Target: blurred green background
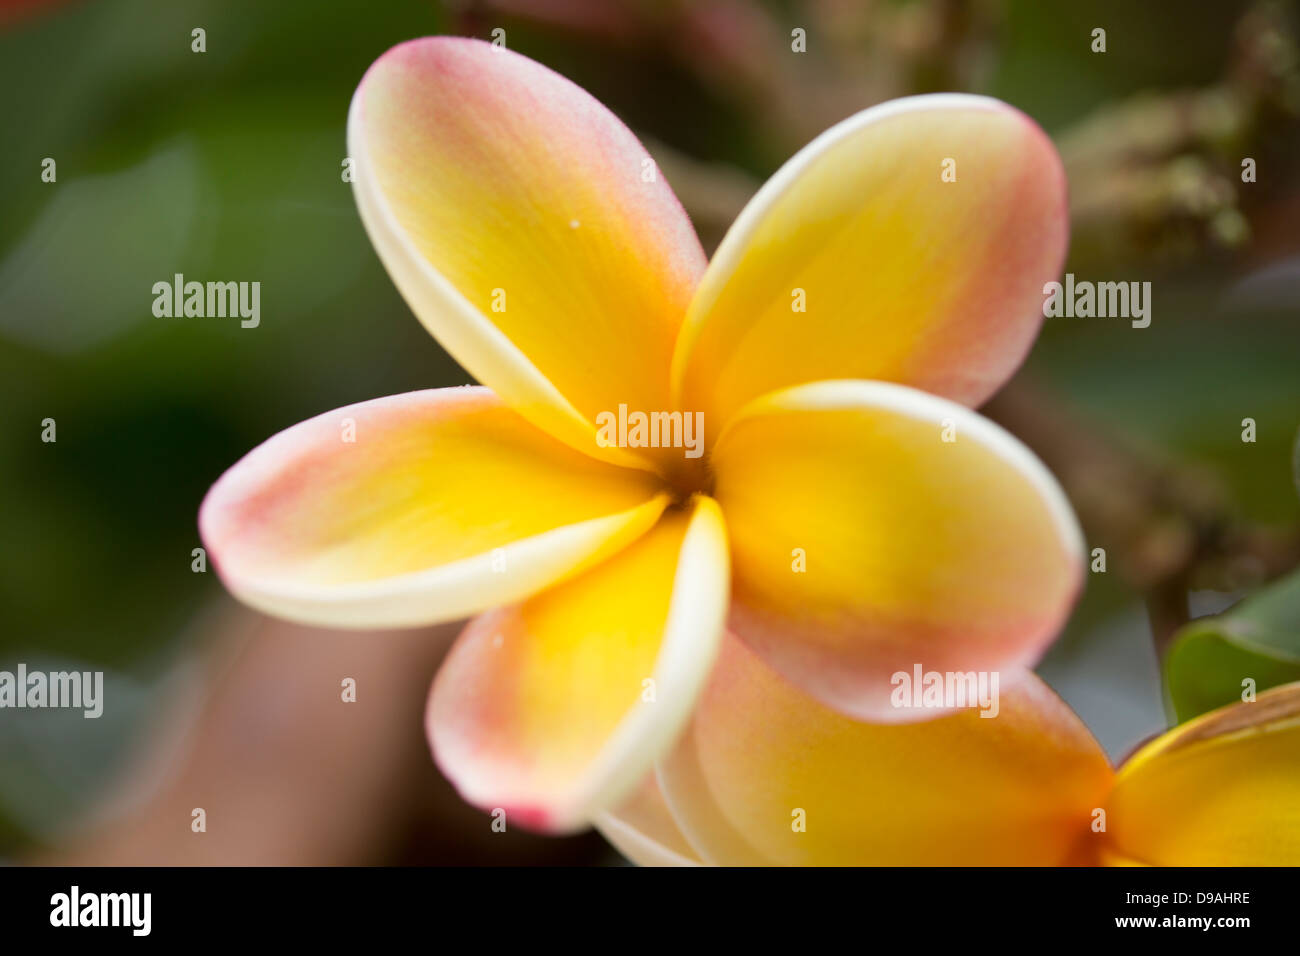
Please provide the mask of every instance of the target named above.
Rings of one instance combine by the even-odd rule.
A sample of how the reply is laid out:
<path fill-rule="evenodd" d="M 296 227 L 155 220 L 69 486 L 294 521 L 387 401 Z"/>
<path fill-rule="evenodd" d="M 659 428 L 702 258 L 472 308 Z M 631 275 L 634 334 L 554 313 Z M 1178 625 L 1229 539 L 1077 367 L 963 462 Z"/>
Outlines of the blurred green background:
<path fill-rule="evenodd" d="M 1024 371 L 988 411 L 1023 437 L 1064 481 L 1090 537 L 1110 558 L 1043 670 L 1116 753 L 1159 728 L 1162 708 L 1152 652 L 1193 614 L 1211 612 L 1295 567 L 1300 551 L 1300 509 L 1289 461 L 1300 420 L 1300 85 L 1295 6 L 1281 2 L 885 2 L 413 2 L 72 0 L 0 7 L 0 182 L 0 501 L 0 667 L 51 660 L 109 671 L 116 706 L 99 722 L 0 713 L 0 855 L 15 857 L 67 844 L 67 827 L 95 812 L 159 716 L 176 671 L 224 639 L 207 621 L 224 600 L 216 576 L 191 572 L 197 504 L 219 474 L 262 439 L 311 415 L 366 398 L 469 380 L 412 318 L 372 251 L 341 173 L 347 104 L 366 66 L 392 44 L 418 35 L 507 31 L 507 45 L 569 75 L 622 116 L 650 145 L 711 249 L 748 194 L 817 131 L 857 110 L 897 95 L 950 89 L 995 94 L 1033 115 L 1059 144 L 1070 172 L 1074 232 L 1069 270 L 1083 279 L 1152 281 L 1154 306 L 1150 329 L 1108 319 L 1050 319 Z M 596 836 L 451 847 L 435 818 L 364 861 L 602 862 L 615 859 Z M 236 320 L 154 318 L 151 285 L 178 272 L 200 280 L 261 281 L 261 327 L 242 330 Z M 444 784 L 420 776 L 430 803 L 454 803 Z M 807 29 L 808 53 L 790 52 L 792 28 Z M 1240 182 L 1244 156 L 1257 159 L 1258 182 Z M 44 418 L 57 420 L 57 444 L 39 440 Z M 1244 417 L 1257 421 L 1258 442 L 1240 441 Z M 57 183 L 41 181 L 43 158 L 57 161 Z M 206 30 L 206 53 L 191 52 L 193 28 Z M 1095 27 L 1106 29 L 1106 53 L 1091 52 Z M 456 826 L 479 826 L 479 818 L 452 810 Z"/>

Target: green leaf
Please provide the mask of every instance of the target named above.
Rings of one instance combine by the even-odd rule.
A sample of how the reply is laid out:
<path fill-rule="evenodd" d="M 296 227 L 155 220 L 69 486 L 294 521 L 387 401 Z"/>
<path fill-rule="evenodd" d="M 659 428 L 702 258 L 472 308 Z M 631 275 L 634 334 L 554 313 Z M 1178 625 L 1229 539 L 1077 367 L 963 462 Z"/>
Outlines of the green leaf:
<path fill-rule="evenodd" d="M 1293 451 L 1293 476 L 1297 491 L 1300 494 L 1300 432 L 1297 432 L 1297 436 Z"/>
<path fill-rule="evenodd" d="M 1199 619 L 1187 624 L 1176 637 L 1165 659 L 1166 687 L 1179 723 L 1216 708 L 1241 700 L 1246 679 L 1254 680 L 1255 691 L 1300 680 L 1300 572 L 1295 572 L 1254 594 L 1221 615 Z"/>

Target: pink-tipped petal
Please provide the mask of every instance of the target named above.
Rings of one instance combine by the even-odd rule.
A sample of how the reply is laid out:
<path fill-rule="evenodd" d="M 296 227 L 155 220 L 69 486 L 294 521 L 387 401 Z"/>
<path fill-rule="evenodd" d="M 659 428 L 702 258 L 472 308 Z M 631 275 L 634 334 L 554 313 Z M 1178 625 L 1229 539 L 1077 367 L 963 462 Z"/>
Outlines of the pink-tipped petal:
<path fill-rule="evenodd" d="M 1098 744 L 1071 710 L 1033 675 L 1001 698 L 999 713 L 990 719 L 970 710 L 920 724 L 888 726 L 859 722 L 834 712 L 787 682 L 728 634 L 708 686 L 676 748 L 659 766 L 659 782 L 676 824 L 704 860 L 719 865 L 1057 865 L 1075 857 L 1077 846 L 1089 840 L 1092 814 L 1104 802 L 1112 770 Z"/>
<path fill-rule="evenodd" d="M 1026 115 L 994 99 L 945 93 L 890 101 L 859 113 L 822 134 L 787 163 L 754 197 L 720 245 L 690 307 L 674 357 L 674 387 L 684 407 L 703 410 L 707 419 L 722 424 L 745 402 L 778 388 L 827 379 L 855 378 L 904 383 L 975 407 L 997 389 L 1022 362 L 1042 322 L 1043 285 L 1058 276 L 1068 238 L 1065 177 L 1059 156 L 1047 136 Z"/>
<path fill-rule="evenodd" d="M 655 479 L 643 470 L 618 468 L 575 452 L 536 429 L 483 387 L 419 391 L 344 407 L 296 425 L 268 440 L 231 468 L 211 489 L 200 511 L 200 531 L 208 553 L 231 592 L 259 610 L 304 623 L 341 627 L 415 626 L 465 617 L 505 602 L 518 600 L 613 553 L 650 528 L 667 503 Z"/>
<path fill-rule="evenodd" d="M 348 125 L 349 149 L 356 164 L 355 193 L 363 221 L 382 260 L 415 314 L 466 369 L 532 422 L 586 453 L 627 464 L 646 460 L 627 449 L 597 443 L 595 417 L 622 404 L 644 411 L 669 409 L 667 375 L 676 334 L 705 261 L 691 224 L 643 146 L 613 114 L 578 86 L 525 56 L 476 40 L 438 36 L 404 43 L 385 53 L 368 71 L 354 97 Z"/>
<path fill-rule="evenodd" d="M 595 815 L 622 802 L 671 744 L 689 715 L 716 655 L 726 610 L 728 578 L 725 531 L 717 504 L 699 497 L 688 509 L 672 509 L 652 532 L 605 563 L 518 606 L 486 615 L 473 622 L 457 641 L 433 684 L 428 713 L 429 736 L 437 763 L 468 801 L 490 811 L 501 808 L 510 820 L 532 829 L 563 833 L 591 824 Z"/>
<path fill-rule="evenodd" d="M 984 672 L 1008 685 L 1036 661 L 1064 623 L 1082 581 L 1083 539 L 1063 491 L 1033 454 L 1004 430 L 961 405 L 899 385 L 851 381 L 814 383 L 774 393 L 746 406 L 720 438 L 713 454 L 717 497 L 727 517 L 735 582 L 730 626 L 772 665 L 806 690 L 847 714 L 878 722 L 927 720 L 943 711 L 929 702 L 918 707 L 903 685 L 917 672 Z"/>

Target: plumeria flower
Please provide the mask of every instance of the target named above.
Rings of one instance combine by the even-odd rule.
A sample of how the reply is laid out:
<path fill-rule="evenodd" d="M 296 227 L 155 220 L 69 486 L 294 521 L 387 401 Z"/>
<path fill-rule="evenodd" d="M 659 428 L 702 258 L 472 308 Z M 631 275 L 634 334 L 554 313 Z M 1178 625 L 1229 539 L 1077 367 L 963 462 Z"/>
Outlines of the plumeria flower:
<path fill-rule="evenodd" d="M 1060 487 L 1023 444 L 973 411 L 1017 369 L 1041 325 L 1041 287 L 1059 273 L 1068 236 L 1063 168 L 1050 140 L 1022 113 L 987 97 L 938 94 L 890 102 L 855 115 L 808 144 L 759 191 L 708 262 L 688 219 L 643 146 L 605 107 L 570 82 L 529 59 L 475 40 L 432 37 L 394 47 L 368 70 L 352 103 L 347 130 L 360 215 L 382 261 L 417 317 L 483 386 L 422 391 L 352 405 L 296 425 L 255 449 L 216 482 L 199 515 L 203 538 L 229 590 L 254 607 L 305 623 L 354 628 L 412 626 L 472 617 L 435 679 L 427 715 L 435 760 L 468 800 L 538 830 L 572 831 L 623 805 L 654 768 L 693 845 L 717 805 L 684 795 L 694 786 L 756 806 L 835 802 L 841 822 L 907 800 L 910 815 L 950 807 L 966 829 L 946 831 L 954 854 L 1013 838 L 1007 819 L 982 817 L 982 783 L 1008 778 L 1016 809 L 1039 823 L 1027 853 L 1057 854 L 1109 771 L 1028 670 L 1063 624 L 1082 581 L 1082 537 Z M 1000 673 L 1005 701 L 996 720 L 963 711 L 934 723 L 881 729 L 944 713 L 894 706 L 892 674 L 927 671 Z M 727 775 L 756 740 L 778 765 L 837 759 L 824 791 L 796 794 L 774 778 Z M 704 423 L 700 457 L 621 434 L 612 442 L 609 419 L 635 413 Z M 851 738 L 898 740 L 873 765 L 851 746 L 831 749 L 798 708 L 817 707 Z M 725 631 L 734 633 L 764 693 L 716 687 Z M 952 768 L 929 767 L 909 734 L 962 742 Z M 896 790 L 898 778 L 947 782 L 948 794 Z M 1073 800 L 1068 816 L 1040 797 L 1044 790 Z M 1047 741 L 1036 757 L 1013 750 L 1031 737 Z M 823 821 L 817 845 L 839 839 Z M 870 856 L 874 842 L 844 844 Z M 741 650 L 721 656 L 729 674 Z"/>
<path fill-rule="evenodd" d="M 1112 771 L 1101 748 L 1074 713 L 1042 682 L 1031 676 L 1003 697 L 1001 714 L 991 721 L 969 710 L 921 724 L 875 725 L 846 718 L 779 677 L 738 640 L 728 636 L 718 665 L 681 741 L 629 802 L 598 819 L 599 828 L 626 856 L 644 865 L 760 864 L 1241 866 L 1300 864 L 1300 683 L 1285 685 L 1180 725 L 1152 740 Z"/>

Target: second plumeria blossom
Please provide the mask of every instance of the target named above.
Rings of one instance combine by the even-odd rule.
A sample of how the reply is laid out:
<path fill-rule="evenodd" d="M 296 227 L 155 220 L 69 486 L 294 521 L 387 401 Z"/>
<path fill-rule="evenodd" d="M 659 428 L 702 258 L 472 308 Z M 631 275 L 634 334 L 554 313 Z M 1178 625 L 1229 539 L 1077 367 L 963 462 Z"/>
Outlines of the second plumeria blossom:
<path fill-rule="evenodd" d="M 1069 787 L 1081 806 L 1042 819 L 1036 846 L 1062 853 L 1097 787 L 1049 776 L 1079 744 L 1066 734 L 1020 765 L 999 757 L 1018 726 L 1066 719 L 1026 673 L 1063 624 L 1081 583 L 1083 546 L 1075 520 L 1056 481 L 1020 442 L 970 409 L 989 397 L 1022 362 L 1041 324 L 1041 287 L 1059 273 L 1067 240 L 1064 173 L 1053 145 L 1029 118 L 996 100 L 956 94 L 910 98 L 868 109 L 827 131 L 789 161 L 744 209 L 710 262 L 654 160 L 616 117 L 575 85 L 527 58 L 472 40 L 434 37 L 397 46 L 374 63 L 355 95 L 347 129 L 360 214 L 384 264 L 417 317 L 484 387 L 430 390 L 369 401 L 322 415 L 271 438 L 219 479 L 200 512 L 201 533 L 229 589 L 251 605 L 298 621 L 342 627 L 411 626 L 472 617 L 434 681 L 428 730 L 437 762 L 468 799 L 540 830 L 580 828 L 634 793 L 658 763 L 661 783 L 692 787 L 680 746 L 723 745 L 707 722 L 741 721 L 774 740 L 794 730 L 738 702 L 696 712 L 729 630 L 755 667 L 851 724 L 929 721 L 946 712 L 891 701 L 897 673 L 997 673 L 1005 699 L 997 719 L 983 722 L 981 779 L 1030 808 L 1043 791 Z M 1087 781 L 1107 773 L 1101 760 L 1079 772 Z M 677 813 L 699 803 L 666 793 Z"/>

